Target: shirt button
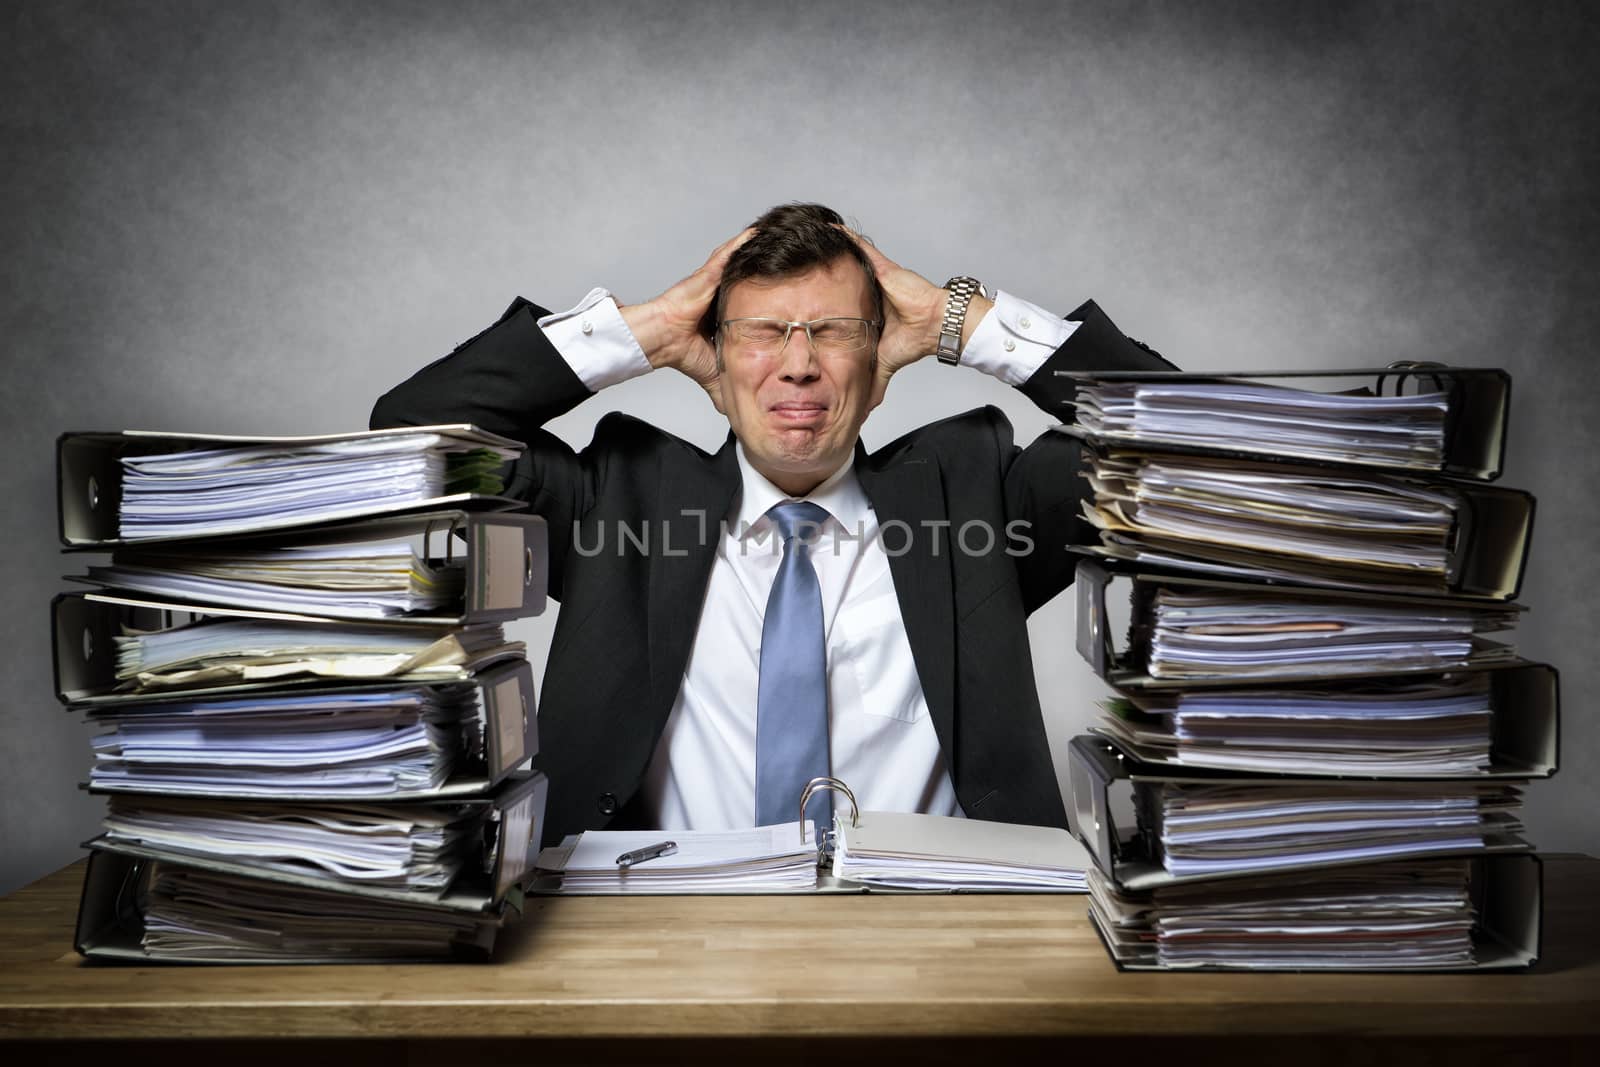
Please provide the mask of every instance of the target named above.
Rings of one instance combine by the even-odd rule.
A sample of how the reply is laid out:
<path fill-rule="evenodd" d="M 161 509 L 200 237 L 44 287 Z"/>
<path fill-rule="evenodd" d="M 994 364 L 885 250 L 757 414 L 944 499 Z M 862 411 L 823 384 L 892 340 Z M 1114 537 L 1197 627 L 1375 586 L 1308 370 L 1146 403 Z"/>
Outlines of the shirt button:
<path fill-rule="evenodd" d="M 609 792 L 603 792 L 597 799 L 597 807 L 600 813 L 608 816 L 614 814 L 618 808 L 617 799 L 613 793 Z"/>
<path fill-rule="evenodd" d="M 1031 328 L 1031 320 L 1027 317 L 1022 317 L 1019 322 L 1020 327 L 1025 330 Z"/>
<path fill-rule="evenodd" d="M 1004 342 L 1003 346 L 1006 352 L 1010 352 L 1014 351 L 1016 347 L 1015 341 L 1009 338 L 1007 338 Z"/>
<path fill-rule="evenodd" d="M 585 319 L 582 320 L 580 325 L 581 331 L 584 335 L 592 335 L 594 327 L 590 320 Z"/>

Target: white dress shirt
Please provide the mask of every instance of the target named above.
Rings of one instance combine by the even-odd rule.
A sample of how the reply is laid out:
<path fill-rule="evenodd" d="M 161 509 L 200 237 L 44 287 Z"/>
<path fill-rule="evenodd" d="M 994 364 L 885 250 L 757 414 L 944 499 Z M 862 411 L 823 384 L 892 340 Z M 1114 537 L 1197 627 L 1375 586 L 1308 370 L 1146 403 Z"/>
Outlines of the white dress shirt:
<path fill-rule="evenodd" d="M 853 458 L 806 497 L 830 515 L 809 552 L 821 589 L 827 652 L 831 773 L 850 785 L 862 809 L 962 815 L 929 713 L 907 638 L 876 516 L 855 475 Z M 751 466 L 741 445 L 736 447 L 742 487 L 723 523 L 694 642 L 678 695 L 641 787 L 647 814 L 663 829 L 717 830 L 750 827 L 755 814 L 755 748 L 760 644 L 765 608 L 783 551 L 766 511 L 788 497 Z M 573 309 L 539 319 L 540 326 L 581 381 L 593 392 L 652 370 L 606 289 L 594 289 Z M 1024 383 L 1078 326 L 1017 298 L 997 292 L 994 307 L 973 332 L 960 361 L 1013 385 Z"/>

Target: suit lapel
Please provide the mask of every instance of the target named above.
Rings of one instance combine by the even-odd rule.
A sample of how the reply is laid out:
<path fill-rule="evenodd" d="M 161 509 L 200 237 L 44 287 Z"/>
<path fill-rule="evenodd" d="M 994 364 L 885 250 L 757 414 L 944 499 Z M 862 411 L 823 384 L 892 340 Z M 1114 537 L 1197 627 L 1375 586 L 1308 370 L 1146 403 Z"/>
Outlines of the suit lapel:
<path fill-rule="evenodd" d="M 740 482 L 731 432 L 722 449 L 708 459 L 686 452 L 663 462 L 654 513 L 660 517 L 660 527 L 651 533 L 661 539 L 651 545 L 647 611 L 651 696 L 651 709 L 664 721 L 679 691 L 705 599 L 709 574 L 715 558 L 721 527 Z"/>
<path fill-rule="evenodd" d="M 950 540 L 942 481 L 937 464 L 914 448 L 880 464 L 872 457 L 864 457 L 858 445 L 857 466 L 860 482 L 876 513 L 906 631 L 933 724 L 954 774 L 954 656 L 955 644 Z"/>

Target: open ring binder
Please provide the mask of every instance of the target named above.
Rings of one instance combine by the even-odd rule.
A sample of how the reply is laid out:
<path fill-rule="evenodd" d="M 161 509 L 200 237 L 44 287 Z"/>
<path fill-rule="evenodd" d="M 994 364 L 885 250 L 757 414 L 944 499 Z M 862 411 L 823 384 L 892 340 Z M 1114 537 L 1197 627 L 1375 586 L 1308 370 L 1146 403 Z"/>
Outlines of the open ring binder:
<path fill-rule="evenodd" d="M 800 798 L 798 824 L 802 841 L 804 840 L 805 824 L 805 814 L 810 800 L 816 791 L 833 791 L 842 793 L 849 801 L 852 810 L 851 821 L 852 827 L 859 826 L 859 807 L 853 792 L 845 782 L 832 776 L 821 776 L 811 780 L 803 790 Z M 818 830 L 818 844 L 820 852 L 827 830 Z"/>

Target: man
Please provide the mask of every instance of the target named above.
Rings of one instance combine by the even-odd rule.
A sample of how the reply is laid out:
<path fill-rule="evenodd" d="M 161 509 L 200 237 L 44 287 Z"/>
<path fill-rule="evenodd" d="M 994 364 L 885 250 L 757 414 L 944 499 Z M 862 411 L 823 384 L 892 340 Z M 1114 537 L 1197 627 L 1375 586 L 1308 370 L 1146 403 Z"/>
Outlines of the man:
<path fill-rule="evenodd" d="M 1064 826 L 1031 666 L 1025 617 L 1070 584 L 1075 563 L 1066 546 L 1094 538 L 1077 505 L 1083 490 L 1077 442 L 1054 432 L 1019 450 L 1007 419 L 992 406 L 934 423 L 868 455 L 857 434 L 896 371 L 932 353 L 997 375 L 1057 417 L 1073 391 L 1057 370 L 1170 368 L 1163 359 L 1122 335 L 1091 301 L 1065 319 L 961 277 L 941 288 L 890 260 L 821 205 L 788 205 L 770 210 L 689 276 L 646 304 L 621 306 L 599 289 L 570 311 L 552 315 L 519 298 L 496 324 L 382 397 L 373 411 L 374 427 L 468 421 L 529 444 L 507 488 L 550 522 L 551 593 L 561 604 L 540 701 L 541 762 L 551 779 L 546 840 L 597 826 L 717 829 L 794 819 L 800 784 L 830 772 L 851 785 L 863 809 L 915 811 Z M 604 416 L 589 446 L 576 452 L 540 427 L 607 385 L 666 366 L 698 382 L 730 424 L 729 441 L 713 456 L 627 415 Z"/>

